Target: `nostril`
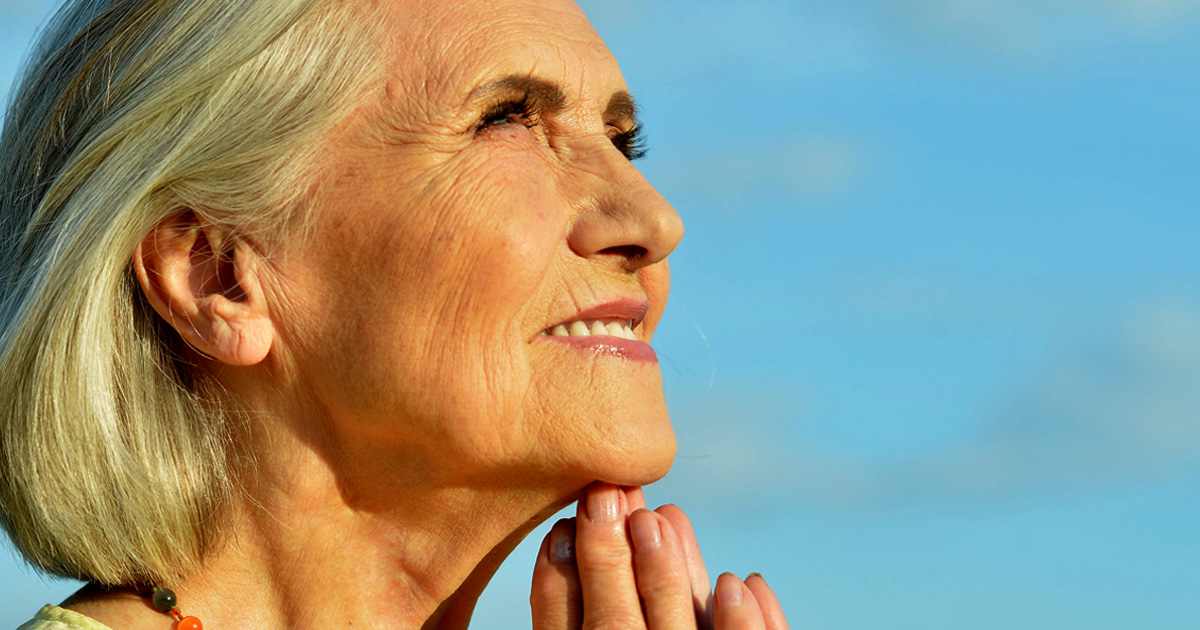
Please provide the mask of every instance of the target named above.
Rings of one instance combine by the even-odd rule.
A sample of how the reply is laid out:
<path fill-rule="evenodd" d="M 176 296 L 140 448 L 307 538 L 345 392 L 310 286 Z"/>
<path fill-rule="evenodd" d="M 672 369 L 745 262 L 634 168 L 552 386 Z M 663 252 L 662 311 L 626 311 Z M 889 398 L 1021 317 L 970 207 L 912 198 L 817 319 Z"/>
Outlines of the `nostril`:
<path fill-rule="evenodd" d="M 638 260 L 646 256 L 648 252 L 647 248 L 637 245 L 623 245 L 621 246 L 614 246 L 603 249 L 598 253 L 619 256 L 631 260 Z"/>

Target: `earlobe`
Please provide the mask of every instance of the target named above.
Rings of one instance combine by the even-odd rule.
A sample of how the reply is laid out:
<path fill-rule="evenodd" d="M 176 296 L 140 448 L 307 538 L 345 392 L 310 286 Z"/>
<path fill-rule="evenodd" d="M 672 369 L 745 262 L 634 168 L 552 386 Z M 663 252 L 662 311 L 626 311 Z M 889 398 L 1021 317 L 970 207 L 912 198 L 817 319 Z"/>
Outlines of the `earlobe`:
<path fill-rule="evenodd" d="M 211 359 L 231 365 L 246 366 L 261 362 L 268 355 L 274 335 L 273 323 L 270 318 L 260 280 L 260 257 L 247 243 L 237 240 L 227 243 L 217 228 L 205 222 L 193 212 L 189 211 L 164 220 L 145 237 L 134 252 L 132 261 L 139 284 L 151 306 L 192 348 Z"/>

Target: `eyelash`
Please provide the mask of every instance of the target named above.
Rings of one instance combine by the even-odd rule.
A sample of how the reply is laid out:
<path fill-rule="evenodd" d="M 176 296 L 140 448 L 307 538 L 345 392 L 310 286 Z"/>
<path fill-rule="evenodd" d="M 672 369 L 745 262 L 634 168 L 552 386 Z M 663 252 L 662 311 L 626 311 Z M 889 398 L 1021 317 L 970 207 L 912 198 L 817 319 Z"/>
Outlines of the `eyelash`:
<path fill-rule="evenodd" d="M 645 132 L 641 123 L 636 123 L 633 127 L 610 138 L 616 148 L 622 152 L 631 162 L 645 157 L 647 153 Z"/>
<path fill-rule="evenodd" d="M 476 130 L 481 131 L 489 127 L 515 122 L 519 122 L 527 128 L 534 128 L 541 124 L 540 116 L 536 110 L 531 107 L 527 97 L 500 103 L 492 107 L 481 117 Z"/>
<path fill-rule="evenodd" d="M 538 110 L 529 103 L 529 98 L 520 98 L 498 104 L 488 109 L 480 119 L 475 130 L 480 132 L 492 127 L 505 124 L 518 123 L 529 129 L 539 127 L 542 123 Z M 631 161 L 640 159 L 646 156 L 645 135 L 643 127 L 639 122 L 627 131 L 610 136 L 611 143 Z"/>

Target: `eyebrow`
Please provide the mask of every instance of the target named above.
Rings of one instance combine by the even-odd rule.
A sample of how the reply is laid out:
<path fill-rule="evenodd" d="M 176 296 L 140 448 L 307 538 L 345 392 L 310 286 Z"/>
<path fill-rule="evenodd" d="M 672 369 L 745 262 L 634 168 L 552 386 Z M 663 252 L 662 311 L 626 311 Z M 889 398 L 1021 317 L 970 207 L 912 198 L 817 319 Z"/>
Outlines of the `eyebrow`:
<path fill-rule="evenodd" d="M 556 84 L 546 80 L 533 77 L 517 75 L 510 75 L 475 88 L 469 96 L 467 100 L 474 100 L 490 96 L 497 93 L 521 94 L 532 100 L 537 101 L 543 107 L 550 110 L 560 110 L 565 107 L 567 99 L 565 92 Z"/>
<path fill-rule="evenodd" d="M 539 103 L 549 111 L 558 111 L 564 109 L 568 100 L 565 91 L 557 84 L 541 78 L 519 75 L 509 75 L 475 88 L 468 97 L 468 101 L 486 97 L 498 93 L 506 93 L 522 94 Z M 627 121 L 636 121 L 637 106 L 633 97 L 628 91 L 620 90 L 611 96 L 603 113 L 606 122 Z"/>
<path fill-rule="evenodd" d="M 632 95 L 627 91 L 621 90 L 612 95 L 604 112 L 604 117 L 606 121 L 635 121 L 638 108 Z"/>

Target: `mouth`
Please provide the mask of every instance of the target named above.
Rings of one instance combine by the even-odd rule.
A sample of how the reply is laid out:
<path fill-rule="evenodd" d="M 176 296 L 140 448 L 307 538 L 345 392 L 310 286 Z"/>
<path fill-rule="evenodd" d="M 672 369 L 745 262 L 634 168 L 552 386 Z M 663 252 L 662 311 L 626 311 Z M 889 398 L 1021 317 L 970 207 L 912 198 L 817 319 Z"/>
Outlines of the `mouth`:
<path fill-rule="evenodd" d="M 649 344 L 639 339 L 640 327 L 649 310 L 649 304 L 645 300 L 629 299 L 618 299 L 587 309 L 542 330 L 534 339 L 561 344 L 581 350 L 638 361 L 657 362 L 657 357 Z"/>
<path fill-rule="evenodd" d="M 558 324 L 541 332 L 541 336 L 564 337 L 593 337 L 608 336 L 631 341 L 638 341 L 634 329 L 638 323 L 633 320 L 593 319 L 595 320 L 576 320 L 563 324 Z"/>
<path fill-rule="evenodd" d="M 649 311 L 649 304 L 645 299 L 627 298 L 617 298 L 580 311 L 567 318 L 549 326 L 540 332 L 539 336 L 564 337 L 613 337 L 630 341 L 639 341 L 636 331 Z"/>

